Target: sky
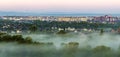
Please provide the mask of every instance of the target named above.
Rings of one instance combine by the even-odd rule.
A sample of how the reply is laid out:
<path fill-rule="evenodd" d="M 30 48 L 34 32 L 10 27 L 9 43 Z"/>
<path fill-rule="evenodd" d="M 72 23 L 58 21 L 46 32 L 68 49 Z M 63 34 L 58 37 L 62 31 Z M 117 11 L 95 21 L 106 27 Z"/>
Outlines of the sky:
<path fill-rule="evenodd" d="M 120 0 L 0 0 L 0 11 L 6 11 L 10 12 L 8 11 L 17 12 L 27 12 L 42 13 L 49 13 L 53 12 L 58 13 L 118 13 L 116 14 L 120 13 Z"/>

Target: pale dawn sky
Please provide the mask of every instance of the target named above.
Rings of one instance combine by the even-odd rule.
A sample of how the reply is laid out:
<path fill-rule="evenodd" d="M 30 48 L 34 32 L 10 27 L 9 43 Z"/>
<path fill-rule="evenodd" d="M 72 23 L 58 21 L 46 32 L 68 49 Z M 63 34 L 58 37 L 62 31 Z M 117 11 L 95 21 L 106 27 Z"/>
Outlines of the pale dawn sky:
<path fill-rule="evenodd" d="M 57 12 L 72 13 L 119 13 L 120 11 L 120 0 L 0 0 L 0 11 L 8 11 L 23 12 L 38 12 L 36 13 L 41 12 L 39 13 L 43 12 L 42 13 L 46 12 L 44 13 L 49 12 Z"/>

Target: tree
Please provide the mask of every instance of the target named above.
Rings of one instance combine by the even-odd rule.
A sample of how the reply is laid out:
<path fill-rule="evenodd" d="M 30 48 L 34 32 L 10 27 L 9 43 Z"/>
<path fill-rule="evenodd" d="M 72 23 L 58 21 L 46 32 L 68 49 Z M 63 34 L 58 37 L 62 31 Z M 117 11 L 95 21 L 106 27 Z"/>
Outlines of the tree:
<path fill-rule="evenodd" d="M 25 42 L 28 43 L 32 43 L 32 38 L 30 37 L 26 37 Z"/>
<path fill-rule="evenodd" d="M 104 32 L 104 30 L 102 28 L 100 31 L 101 36 Z"/>
<path fill-rule="evenodd" d="M 103 46 L 98 46 L 93 49 L 93 50 L 95 53 L 98 52 L 107 52 L 111 51 L 111 48 L 109 47 L 104 46 L 102 45 Z"/>
<path fill-rule="evenodd" d="M 120 28 L 118 28 L 117 32 L 120 34 Z"/>
<path fill-rule="evenodd" d="M 13 37 L 10 35 L 4 35 L 0 40 L 8 42 L 13 40 L 11 38 Z"/>
<path fill-rule="evenodd" d="M 36 25 L 32 25 L 29 29 L 31 32 L 36 32 L 37 30 L 38 29 Z"/>
<path fill-rule="evenodd" d="M 24 41 L 24 39 L 22 35 L 13 35 L 12 38 L 12 40 L 22 42 L 20 41 Z"/>

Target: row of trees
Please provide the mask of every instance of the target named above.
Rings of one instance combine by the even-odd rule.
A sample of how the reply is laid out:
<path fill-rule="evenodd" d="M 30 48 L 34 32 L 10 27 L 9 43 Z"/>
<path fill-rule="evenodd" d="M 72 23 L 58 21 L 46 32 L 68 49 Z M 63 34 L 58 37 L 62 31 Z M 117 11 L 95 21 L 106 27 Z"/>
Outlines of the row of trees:
<path fill-rule="evenodd" d="M 63 22 L 51 21 L 53 22 L 47 21 L 41 21 L 37 20 L 31 21 L 26 21 L 22 22 L 18 21 L 2 20 L 0 20 L 0 24 L 1 28 L 0 28 L 2 30 L 18 30 L 16 29 L 21 30 L 28 30 L 32 31 L 41 30 L 39 31 L 48 30 L 48 31 L 52 30 L 52 27 L 61 28 L 68 28 L 69 27 L 78 29 L 85 28 L 90 29 L 105 28 L 119 28 L 119 24 L 115 25 L 117 24 L 109 24 L 95 23 L 81 22 Z M 3 28 L 1 27 L 6 26 L 9 25 L 9 27 L 5 28 Z"/>
<path fill-rule="evenodd" d="M 81 22 L 63 22 L 51 21 L 53 22 L 41 21 L 37 20 L 33 22 L 35 24 L 31 25 L 30 30 L 31 31 L 42 30 L 40 31 L 45 30 L 51 31 L 53 27 L 54 28 L 63 28 L 64 29 L 69 27 L 77 29 L 87 28 L 88 29 L 92 29 L 105 28 L 110 28 L 117 29 L 119 27 L 119 23 L 118 25 L 114 24 L 109 24 L 95 23 Z"/>
<path fill-rule="evenodd" d="M 25 38 L 21 35 L 11 35 L 4 33 L 0 33 L 0 42 L 17 42 L 19 44 L 33 44 L 37 45 L 35 44 L 40 45 L 53 45 L 53 43 L 51 42 L 43 43 L 45 42 L 39 42 L 33 41 L 31 37 L 27 37 Z"/>
<path fill-rule="evenodd" d="M 23 36 L 21 35 L 11 35 L 4 33 L 0 33 L 0 42 L 16 42 L 20 44 L 38 44 L 38 42 L 33 42 L 32 38 L 30 37 L 23 38 Z"/>

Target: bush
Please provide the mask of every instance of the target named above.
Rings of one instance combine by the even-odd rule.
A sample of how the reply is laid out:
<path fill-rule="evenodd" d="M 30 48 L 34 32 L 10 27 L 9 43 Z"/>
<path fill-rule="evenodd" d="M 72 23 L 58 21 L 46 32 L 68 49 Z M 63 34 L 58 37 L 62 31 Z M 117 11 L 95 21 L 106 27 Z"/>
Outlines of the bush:
<path fill-rule="evenodd" d="M 100 31 L 100 35 L 101 35 L 105 32 L 104 31 L 102 28 Z"/>
<path fill-rule="evenodd" d="M 78 42 L 69 42 L 68 45 L 69 48 L 78 48 L 79 44 Z"/>
<path fill-rule="evenodd" d="M 30 37 L 26 37 L 25 40 L 26 43 L 33 43 L 32 38 Z"/>
<path fill-rule="evenodd" d="M 12 36 L 10 35 L 4 35 L 4 36 L 0 38 L 1 41 L 7 41 L 5 42 L 12 41 L 11 37 L 12 39 Z"/>
<path fill-rule="evenodd" d="M 111 48 L 110 47 L 102 46 L 98 46 L 94 48 L 93 51 L 96 52 L 107 52 L 111 51 Z"/>
<path fill-rule="evenodd" d="M 65 34 L 67 33 L 63 30 L 61 30 L 56 34 Z"/>
<path fill-rule="evenodd" d="M 24 41 L 24 37 L 23 39 L 22 35 L 13 35 L 12 37 L 14 41 Z"/>
<path fill-rule="evenodd" d="M 69 42 L 69 45 L 79 45 L 79 43 L 77 42 Z"/>
<path fill-rule="evenodd" d="M 6 33 L 1 33 L 0 31 L 0 37 L 2 35 L 6 35 Z"/>
<path fill-rule="evenodd" d="M 31 37 L 22 38 L 24 37 L 21 35 L 14 35 L 12 36 L 8 34 L 2 34 L 1 32 L 0 38 L 0 42 L 16 42 L 20 44 L 43 44 L 38 42 L 33 42 Z M 54 43 L 48 43 L 46 44 L 52 45 Z M 2 35 L 2 36 L 1 37 L 1 35 Z"/>

